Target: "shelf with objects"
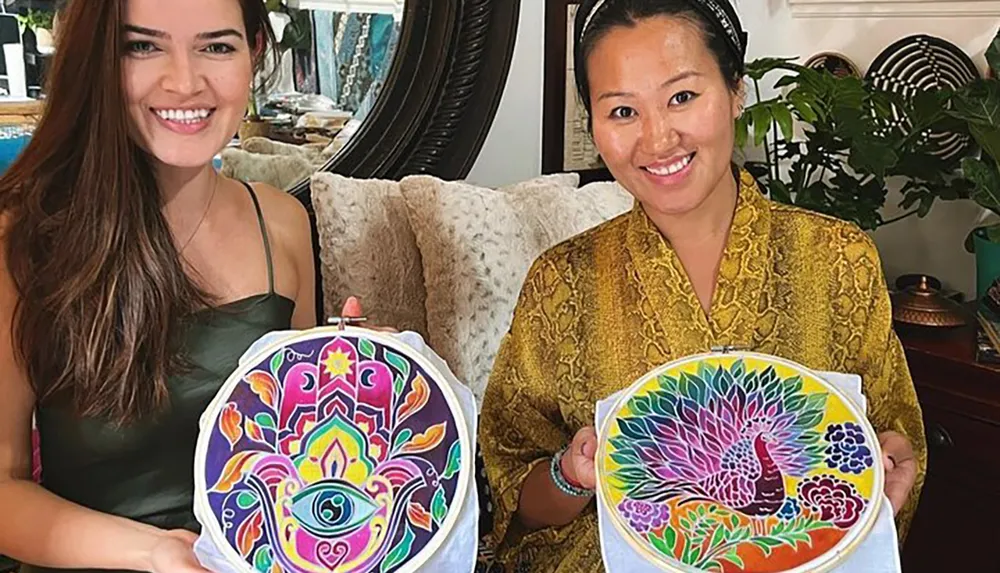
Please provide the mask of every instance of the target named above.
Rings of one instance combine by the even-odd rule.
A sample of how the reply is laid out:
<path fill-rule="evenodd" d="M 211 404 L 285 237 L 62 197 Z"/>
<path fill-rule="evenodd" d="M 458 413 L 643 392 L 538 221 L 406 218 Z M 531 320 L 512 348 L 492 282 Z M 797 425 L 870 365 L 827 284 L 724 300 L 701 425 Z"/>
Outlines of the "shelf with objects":
<path fill-rule="evenodd" d="M 54 0 L 5 0 L 0 5 L 0 45 L 3 53 L 0 59 L 0 173 L 14 160 L 30 139 L 33 128 L 43 108 L 45 96 L 44 92 L 45 76 L 55 50 L 55 34 L 58 23 L 57 4 Z"/>

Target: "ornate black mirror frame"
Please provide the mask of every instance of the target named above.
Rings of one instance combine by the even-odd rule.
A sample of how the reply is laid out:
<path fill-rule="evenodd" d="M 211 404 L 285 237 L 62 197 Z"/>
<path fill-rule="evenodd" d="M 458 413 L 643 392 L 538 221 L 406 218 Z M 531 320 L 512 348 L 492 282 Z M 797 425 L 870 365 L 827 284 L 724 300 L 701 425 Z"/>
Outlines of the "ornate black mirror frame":
<path fill-rule="evenodd" d="M 491 125 L 505 85 L 516 36 L 520 0 L 406 0 L 399 42 L 390 71 L 375 106 L 358 131 L 345 146 L 321 171 L 331 171 L 348 177 L 396 179 L 412 174 L 430 174 L 446 179 L 458 179 L 467 175 L 480 150 Z M 308 204 L 309 183 L 307 178 L 289 191 Z"/>
<path fill-rule="evenodd" d="M 320 170 L 355 178 L 399 179 L 411 174 L 426 174 L 449 180 L 464 178 L 472 168 L 491 126 L 506 83 L 517 32 L 520 0 L 405 0 L 402 28 L 390 71 L 375 106 L 358 131 L 338 154 Z M 306 206 L 311 218 L 317 281 L 316 290 L 317 315 L 321 323 L 325 320 L 317 234 L 308 178 L 288 190 Z"/>

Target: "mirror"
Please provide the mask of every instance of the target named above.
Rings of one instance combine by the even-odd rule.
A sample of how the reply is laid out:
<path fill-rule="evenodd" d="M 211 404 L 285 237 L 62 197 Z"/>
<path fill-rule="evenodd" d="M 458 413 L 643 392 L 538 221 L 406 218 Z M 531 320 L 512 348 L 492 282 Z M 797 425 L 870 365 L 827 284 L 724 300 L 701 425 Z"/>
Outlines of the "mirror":
<path fill-rule="evenodd" d="M 14 101 L 28 103 L 45 98 L 43 93 L 45 73 L 54 52 L 54 29 L 57 24 L 55 16 L 59 0 L 4 0 L 0 5 L 0 43 L 3 47 L 3 53 L 0 59 L 0 98 L 8 102 Z"/>
<path fill-rule="evenodd" d="M 403 24 L 404 0 L 269 0 L 270 21 L 278 42 L 279 58 L 276 66 L 272 58 L 257 79 L 257 87 L 248 105 L 248 115 L 230 146 L 219 154 L 217 164 L 223 174 L 252 182 L 265 182 L 281 189 L 290 189 L 332 161 L 364 124 L 378 101 L 393 64 Z"/>

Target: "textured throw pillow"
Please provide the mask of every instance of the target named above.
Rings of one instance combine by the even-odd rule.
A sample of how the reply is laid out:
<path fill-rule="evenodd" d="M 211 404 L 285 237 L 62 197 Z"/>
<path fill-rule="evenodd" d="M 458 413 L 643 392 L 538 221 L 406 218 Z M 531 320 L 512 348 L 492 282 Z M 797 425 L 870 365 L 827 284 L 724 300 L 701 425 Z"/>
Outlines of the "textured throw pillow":
<path fill-rule="evenodd" d="M 530 265 L 546 249 L 631 208 L 632 197 L 615 183 L 597 183 L 578 188 L 575 174 L 543 177 L 496 190 L 455 182 L 445 182 L 426 176 L 414 176 L 403 179 L 400 186 L 408 208 L 411 222 L 421 253 L 427 297 L 426 302 L 430 344 L 449 364 L 457 376 L 471 387 L 480 403 L 498 347 L 509 326 L 515 304 Z"/>
<path fill-rule="evenodd" d="M 287 189 L 308 177 L 316 171 L 316 167 L 303 157 L 291 155 L 266 155 L 253 153 L 236 148 L 226 148 L 221 153 L 222 165 L 220 171 L 223 175 L 248 182 L 260 182 L 269 184 L 279 189 Z"/>
<path fill-rule="evenodd" d="M 349 296 L 359 297 L 368 320 L 374 324 L 415 331 L 427 338 L 425 311 L 425 291 L 419 251 L 408 218 L 407 210 L 397 182 L 371 179 L 353 179 L 326 172 L 313 175 L 311 182 L 312 203 L 315 210 L 319 240 L 322 282 L 325 312 L 329 316 L 336 316 Z"/>

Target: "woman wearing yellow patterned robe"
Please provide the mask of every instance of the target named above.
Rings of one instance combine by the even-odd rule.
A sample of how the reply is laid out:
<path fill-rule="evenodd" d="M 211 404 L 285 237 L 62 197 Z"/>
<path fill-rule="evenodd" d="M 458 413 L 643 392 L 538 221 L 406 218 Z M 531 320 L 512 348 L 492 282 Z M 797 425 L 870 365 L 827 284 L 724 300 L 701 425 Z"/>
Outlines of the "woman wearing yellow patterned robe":
<path fill-rule="evenodd" d="M 593 122 L 595 143 L 616 179 L 636 197 L 635 209 L 546 252 L 532 266 L 492 373 L 481 414 L 480 443 L 495 502 L 494 539 L 500 561 L 532 571 L 585 572 L 602 569 L 594 502 L 595 404 L 663 363 L 720 346 L 741 347 L 795 361 L 813 370 L 860 374 L 870 419 L 879 434 L 887 470 L 886 489 L 902 539 L 917 504 L 926 466 L 926 447 L 920 410 L 900 342 L 892 330 L 891 310 L 877 251 L 871 239 L 853 224 L 767 200 L 747 172 L 732 168 L 733 122 L 740 112 L 742 61 L 745 39 L 733 10 L 724 0 L 591 0 L 583 2 L 577 21 L 578 84 Z"/>

